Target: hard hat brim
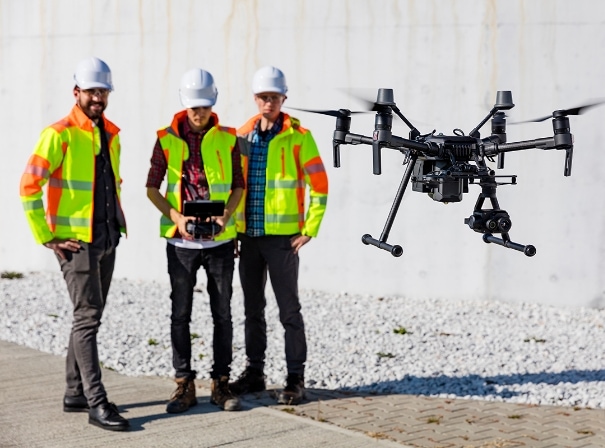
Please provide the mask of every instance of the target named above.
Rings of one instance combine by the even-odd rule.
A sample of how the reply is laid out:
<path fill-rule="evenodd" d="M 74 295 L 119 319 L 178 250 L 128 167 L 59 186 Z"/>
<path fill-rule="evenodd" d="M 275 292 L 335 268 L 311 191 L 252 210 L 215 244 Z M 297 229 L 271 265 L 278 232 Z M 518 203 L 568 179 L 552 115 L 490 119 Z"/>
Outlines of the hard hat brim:
<path fill-rule="evenodd" d="M 212 101 L 208 99 L 192 99 L 186 98 L 182 96 L 181 98 L 181 102 L 184 107 L 187 108 L 207 107 L 211 107 L 215 105 L 216 101 Z"/>
<path fill-rule="evenodd" d="M 102 88 L 107 89 L 111 91 L 113 91 L 113 86 L 109 84 L 101 82 L 82 82 L 80 83 L 76 83 L 76 84 L 80 89 L 84 90 L 96 88 Z"/>
<path fill-rule="evenodd" d="M 281 89 L 277 87 L 270 87 L 261 89 L 256 89 L 252 92 L 256 95 L 266 93 L 278 93 L 284 95 L 286 95 L 287 89 Z"/>

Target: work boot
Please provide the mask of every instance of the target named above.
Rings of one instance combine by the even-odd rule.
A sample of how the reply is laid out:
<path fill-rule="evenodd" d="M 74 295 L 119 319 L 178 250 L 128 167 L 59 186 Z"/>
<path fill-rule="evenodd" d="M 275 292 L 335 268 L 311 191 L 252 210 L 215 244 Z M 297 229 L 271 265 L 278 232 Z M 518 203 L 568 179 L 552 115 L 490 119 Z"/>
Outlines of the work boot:
<path fill-rule="evenodd" d="M 278 404 L 292 405 L 296 405 L 300 404 L 305 397 L 304 380 L 304 376 L 297 374 L 288 374 L 285 387 L 280 393 L 277 400 Z"/>
<path fill-rule="evenodd" d="M 229 376 L 222 376 L 218 379 L 213 379 L 211 385 L 211 403 L 216 405 L 226 411 L 237 411 L 241 409 L 241 404 L 239 399 L 229 389 Z"/>
<path fill-rule="evenodd" d="M 166 411 L 169 413 L 180 413 L 185 411 L 197 404 L 196 394 L 194 380 L 185 378 L 176 378 L 177 388 L 173 393 L 166 407 Z"/>
<path fill-rule="evenodd" d="M 239 376 L 237 380 L 229 384 L 229 388 L 233 394 L 238 395 L 249 393 L 260 392 L 266 390 L 265 377 L 262 371 L 258 369 L 247 367 L 243 373 Z"/>

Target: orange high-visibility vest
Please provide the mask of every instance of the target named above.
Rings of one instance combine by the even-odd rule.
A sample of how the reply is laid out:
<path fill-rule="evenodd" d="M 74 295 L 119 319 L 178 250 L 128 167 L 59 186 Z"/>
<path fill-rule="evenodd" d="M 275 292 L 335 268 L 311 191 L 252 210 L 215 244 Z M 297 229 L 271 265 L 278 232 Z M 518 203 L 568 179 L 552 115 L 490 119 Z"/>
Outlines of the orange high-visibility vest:
<path fill-rule="evenodd" d="M 96 157 L 101 149 L 100 130 L 88 116 L 75 104 L 68 116 L 56 123 L 44 129 L 22 175 L 20 187 L 21 200 L 29 224 L 37 242 L 43 244 L 56 237 L 62 239 L 73 238 L 86 242 L 92 242 L 92 228 L 95 170 Z M 121 182 L 119 167 L 121 150 L 117 126 L 103 117 L 105 125 L 112 169 L 114 174 L 118 208 L 117 212 L 122 234 L 127 232 L 120 202 Z M 46 212 L 44 209 L 42 188 L 48 182 Z"/>

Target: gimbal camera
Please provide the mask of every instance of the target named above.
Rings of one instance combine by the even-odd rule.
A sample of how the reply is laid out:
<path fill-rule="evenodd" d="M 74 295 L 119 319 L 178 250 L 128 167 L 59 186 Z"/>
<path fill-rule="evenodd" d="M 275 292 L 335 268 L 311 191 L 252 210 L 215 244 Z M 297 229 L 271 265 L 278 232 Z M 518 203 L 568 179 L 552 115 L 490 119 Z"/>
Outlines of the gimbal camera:
<path fill-rule="evenodd" d="M 376 112 L 374 131 L 372 137 L 350 133 L 352 111 L 345 109 L 320 111 L 316 110 L 297 109 L 336 117 L 336 125 L 333 137 L 333 158 L 335 167 L 340 167 L 340 146 L 344 144 L 364 144 L 372 146 L 373 158 L 373 174 L 381 175 L 381 149 L 385 148 L 398 150 L 406 156 L 404 162 L 407 166 L 401 181 L 380 238 L 376 239 L 368 234 L 362 235 L 362 242 L 390 252 L 395 257 L 402 256 L 403 250 L 401 246 L 387 243 L 388 236 L 408 183 L 412 182 L 412 190 L 425 193 L 435 201 L 445 203 L 462 201 L 463 194 L 468 192 L 469 184 L 478 184 L 481 190 L 472 214 L 463 221 L 474 231 L 483 234 L 483 241 L 523 252 L 527 257 L 536 255 L 536 248 L 532 245 L 524 245 L 511 241 L 509 234 L 512 224 L 509 214 L 500 208 L 496 195 L 496 189 L 499 185 L 516 184 L 516 175 L 498 175 L 486 165 L 486 159 L 493 162 L 497 155 L 497 169 L 504 168 L 504 153 L 529 149 L 565 150 L 564 176 L 571 176 L 573 144 L 568 115 L 578 115 L 584 110 L 602 103 L 590 104 L 573 109 L 558 110 L 545 117 L 531 121 L 543 121 L 552 117 L 553 136 L 531 140 L 507 143 L 505 111 L 514 107 L 511 91 L 498 91 L 495 104 L 487 116 L 466 136 L 461 129 L 454 129 L 454 136 L 432 133 L 423 135 L 405 118 L 395 103 L 392 89 L 379 89 L 376 101 L 371 109 Z M 410 129 L 409 138 L 398 137 L 391 133 L 394 112 Z M 479 129 L 491 118 L 491 136 L 481 139 Z M 487 199 L 491 204 L 491 208 L 483 208 Z"/>
<path fill-rule="evenodd" d="M 201 200 L 184 201 L 183 206 L 183 215 L 196 218 L 187 222 L 186 227 L 187 232 L 194 236 L 194 239 L 211 239 L 221 231 L 221 226 L 215 222 L 209 219 L 214 216 L 222 216 L 224 212 L 225 201 Z"/>

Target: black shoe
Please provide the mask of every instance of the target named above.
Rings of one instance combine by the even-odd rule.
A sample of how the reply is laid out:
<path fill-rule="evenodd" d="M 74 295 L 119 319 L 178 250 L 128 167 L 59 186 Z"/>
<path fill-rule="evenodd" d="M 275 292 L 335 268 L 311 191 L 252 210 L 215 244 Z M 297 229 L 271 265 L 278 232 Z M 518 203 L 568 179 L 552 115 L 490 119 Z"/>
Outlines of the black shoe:
<path fill-rule="evenodd" d="M 63 401 L 63 408 L 64 412 L 87 412 L 89 408 L 88 402 L 85 396 L 83 395 L 71 396 L 64 396 Z"/>
<path fill-rule="evenodd" d="M 126 431 L 130 426 L 129 422 L 119 414 L 116 404 L 107 402 L 94 407 L 90 408 L 89 413 L 89 423 L 104 429 L 115 431 Z"/>
<path fill-rule="evenodd" d="M 261 370 L 253 368 L 247 367 L 243 373 L 239 376 L 237 380 L 232 383 L 229 383 L 229 388 L 232 393 L 236 395 L 240 395 L 248 393 L 260 392 L 266 390 L 265 376 Z"/>
<path fill-rule="evenodd" d="M 300 404 L 305 397 L 304 380 L 304 376 L 297 374 L 288 374 L 285 388 L 281 392 L 278 397 L 278 404 L 292 405 L 296 405 Z"/>

